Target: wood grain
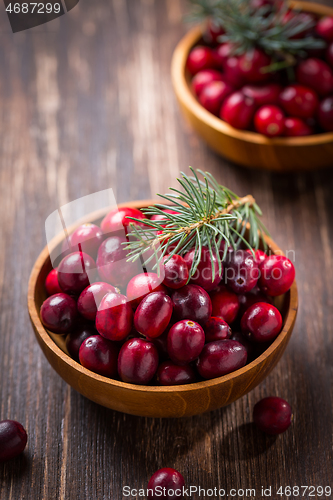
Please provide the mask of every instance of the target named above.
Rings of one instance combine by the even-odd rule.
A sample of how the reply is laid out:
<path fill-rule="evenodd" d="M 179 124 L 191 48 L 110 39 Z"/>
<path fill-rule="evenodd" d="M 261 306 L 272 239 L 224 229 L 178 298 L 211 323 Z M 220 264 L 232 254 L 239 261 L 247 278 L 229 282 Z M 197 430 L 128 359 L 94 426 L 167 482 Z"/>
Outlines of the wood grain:
<path fill-rule="evenodd" d="M 82 0 L 71 12 L 47 25 L 13 35 L 8 28 L 2 3 L 0 7 L 0 155 L 0 333 L 0 419 L 16 418 L 27 428 L 29 439 L 25 455 L 9 463 L 0 465 L 0 500 L 97 499 L 122 499 L 122 485 L 145 486 L 150 475 L 161 466 L 176 467 L 183 473 L 188 484 L 199 484 L 203 487 L 244 488 L 287 485 L 332 485 L 332 432 L 333 410 L 332 368 L 333 350 L 333 210 L 332 205 L 333 173 L 320 171 L 304 174 L 281 175 L 239 168 L 213 154 L 181 118 L 173 93 L 170 75 L 171 54 L 187 28 L 181 22 L 186 9 L 186 0 L 120 0 L 92 2 Z M 274 239 L 284 251 L 294 250 L 300 297 L 300 309 L 292 339 L 283 358 L 266 381 L 242 399 L 221 410 L 181 420 L 140 418 L 117 413 L 92 403 L 67 386 L 46 361 L 30 326 L 26 302 L 28 279 L 32 266 L 45 243 L 44 223 L 47 216 L 64 203 L 111 186 L 119 202 L 147 198 L 176 184 L 175 178 L 181 170 L 188 171 L 188 165 L 209 170 L 223 183 L 241 194 L 252 193 L 264 211 L 264 219 Z M 262 396 L 278 395 L 287 399 L 294 409 L 294 421 L 289 431 L 273 441 L 257 432 L 251 425 L 251 414 L 254 405 Z"/>

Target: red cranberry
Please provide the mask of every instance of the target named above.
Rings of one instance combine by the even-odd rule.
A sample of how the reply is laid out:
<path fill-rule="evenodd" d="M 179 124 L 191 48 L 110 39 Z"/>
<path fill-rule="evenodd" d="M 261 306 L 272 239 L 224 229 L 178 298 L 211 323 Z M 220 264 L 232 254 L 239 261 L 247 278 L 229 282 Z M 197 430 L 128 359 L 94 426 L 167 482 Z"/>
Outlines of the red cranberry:
<path fill-rule="evenodd" d="M 117 369 L 118 349 L 116 345 L 108 340 L 99 335 L 94 335 L 84 340 L 79 349 L 79 359 L 82 366 L 94 372 L 107 377 L 114 378 L 117 376 Z"/>
<path fill-rule="evenodd" d="M 269 137 L 275 137 L 283 135 L 285 118 L 282 111 L 279 107 L 271 105 L 267 105 L 261 107 L 256 113 L 254 118 L 254 122 L 255 128 L 257 132 Z"/>
<path fill-rule="evenodd" d="M 123 230 L 125 229 L 126 234 L 131 231 L 130 224 L 135 224 L 143 226 L 143 223 L 138 223 L 128 218 L 131 217 L 144 220 L 145 216 L 140 210 L 134 208 L 126 207 L 121 208 L 112 210 L 106 215 L 101 224 L 101 227 L 104 233 L 108 233 Z"/>
<path fill-rule="evenodd" d="M 295 269 L 293 264 L 289 259 L 284 256 L 278 255 L 271 255 L 259 266 L 260 272 L 259 286 L 264 292 L 271 296 L 277 296 L 286 293 L 291 287 L 295 278 Z"/>
<path fill-rule="evenodd" d="M 219 61 L 220 66 L 223 67 L 229 57 L 233 57 L 232 56 L 235 50 L 235 46 L 231 43 L 230 42 L 226 42 L 219 45 L 215 50 L 216 56 Z"/>
<path fill-rule="evenodd" d="M 331 42 L 326 51 L 326 59 L 332 69 L 333 67 L 333 42 Z"/>
<path fill-rule="evenodd" d="M 211 315 L 212 310 L 212 306 L 210 298 L 207 292 L 202 288 L 196 285 L 187 285 L 173 292 L 171 296 L 174 307 L 174 313 L 177 320 L 191 320 L 203 325 L 207 322 Z"/>
<path fill-rule="evenodd" d="M 158 291 L 166 292 L 166 287 L 162 284 L 163 276 L 158 277 L 157 273 L 152 273 L 142 273 L 135 276 L 129 281 L 126 294 L 133 308 L 136 308 L 140 303 L 142 299 L 152 292 L 160 292 Z"/>
<path fill-rule="evenodd" d="M 292 420 L 292 410 L 288 402 L 278 397 L 268 397 L 261 400 L 254 406 L 253 415 L 253 419 L 255 424 L 261 431 L 272 435 L 276 435 L 285 432 L 291 424 Z"/>
<path fill-rule="evenodd" d="M 172 326 L 169 331 L 167 341 L 167 347 L 170 358 L 177 364 L 184 365 L 188 364 L 196 359 L 203 349 L 205 342 L 205 333 L 201 326 L 196 322 L 188 320 L 182 320 Z"/>
<path fill-rule="evenodd" d="M 246 350 L 247 354 L 247 361 L 253 356 L 255 349 L 255 344 L 251 342 L 249 342 L 241 332 L 234 332 L 231 337 L 231 341 L 232 340 L 236 341 L 243 345 Z"/>
<path fill-rule="evenodd" d="M 27 434 L 23 426 L 19 422 L 12 420 L 4 420 L 0 422 L 0 462 L 6 461 L 15 458 L 23 452 L 26 446 L 27 440 Z"/>
<path fill-rule="evenodd" d="M 176 470 L 171 468 L 162 468 L 153 474 L 149 481 L 148 486 L 148 498 L 152 500 L 157 500 L 161 499 L 166 500 L 174 500 L 182 497 L 182 491 L 185 485 L 184 477 Z M 181 492 L 181 495 L 178 494 Z"/>
<path fill-rule="evenodd" d="M 311 118 L 315 113 L 318 107 L 319 102 L 318 98 L 316 94 L 312 89 L 300 85 L 294 84 L 296 85 L 290 85 L 284 89 L 281 93 L 279 98 L 281 106 L 284 108 L 285 112 L 294 117 L 305 118 Z"/>
<path fill-rule="evenodd" d="M 84 340 L 92 336 L 97 336 L 97 331 L 93 326 L 85 324 L 85 325 L 77 327 L 74 331 L 70 332 L 66 337 L 66 347 L 71 357 L 77 361 L 79 361 L 79 351 L 80 347 Z"/>
<path fill-rule="evenodd" d="M 244 250 L 238 250 L 229 253 L 225 262 L 225 271 L 224 278 L 227 285 L 236 293 L 246 293 L 254 288 L 258 281 L 259 273 L 258 266 L 253 257 Z"/>
<path fill-rule="evenodd" d="M 76 229 L 71 236 L 71 246 L 72 252 L 77 251 L 81 251 L 89 255 L 95 259 L 100 245 L 104 241 L 105 237 L 103 232 L 101 228 L 91 223 L 87 223 L 83 224 Z"/>
<path fill-rule="evenodd" d="M 209 44 L 215 44 L 218 42 L 218 38 L 222 35 L 226 33 L 225 32 L 224 28 L 218 25 L 214 20 L 215 19 L 210 19 L 207 25 L 207 29 L 205 34 L 205 38 Z"/>
<path fill-rule="evenodd" d="M 177 254 L 175 254 L 167 261 L 167 257 L 164 257 L 164 277 L 163 284 L 172 289 L 177 289 L 183 287 L 187 283 L 189 275 L 188 267 L 184 258 Z"/>
<path fill-rule="evenodd" d="M 130 332 L 132 327 L 133 315 L 132 309 L 127 299 L 124 295 L 113 292 L 109 292 L 102 299 L 96 315 L 96 328 L 101 335 L 109 340 L 118 341 L 125 339 Z"/>
<path fill-rule="evenodd" d="M 223 64 L 224 71 L 224 75 L 226 79 L 231 85 L 237 89 L 243 86 L 245 82 L 243 75 L 240 70 L 239 63 L 239 56 L 232 56 L 227 58 L 226 58 Z"/>
<path fill-rule="evenodd" d="M 118 359 L 118 371 L 121 379 L 125 382 L 143 385 L 149 383 L 156 373 L 158 366 L 158 351 L 152 342 L 145 341 L 145 340 L 136 338 L 128 341 L 121 348 Z"/>
<path fill-rule="evenodd" d="M 320 125 L 324 130 L 329 132 L 333 131 L 333 96 L 332 96 L 325 98 L 320 104 L 318 112 L 318 120 Z"/>
<path fill-rule="evenodd" d="M 253 99 L 244 95 L 242 92 L 239 91 L 234 93 L 227 97 L 222 106 L 220 116 L 222 119 L 232 126 L 238 129 L 247 129 L 250 125 L 256 108 L 255 103 Z"/>
<path fill-rule="evenodd" d="M 312 128 L 299 118 L 286 117 L 284 125 L 284 135 L 288 137 L 299 137 L 304 136 L 311 135 L 313 132 Z"/>
<path fill-rule="evenodd" d="M 220 111 L 222 104 L 226 97 L 230 95 L 234 90 L 232 86 L 225 81 L 213 81 L 207 84 L 202 91 L 199 97 L 199 101 L 204 108 L 214 115 L 218 115 Z"/>
<path fill-rule="evenodd" d="M 96 265 L 94 260 L 89 255 L 82 252 L 73 252 L 62 259 L 58 268 L 58 281 L 61 288 L 65 293 L 69 293 L 75 295 L 79 295 L 82 291 L 85 288 L 90 284 L 90 280 L 94 279 Z"/>
<path fill-rule="evenodd" d="M 272 303 L 272 299 L 262 293 L 262 292 L 258 286 L 256 286 L 248 293 L 239 295 L 238 297 L 240 306 L 240 311 L 239 309 L 240 316 L 243 316 L 247 309 L 253 305 L 259 302 L 265 302 L 270 304 Z"/>
<path fill-rule="evenodd" d="M 160 336 L 165 331 L 171 319 L 173 308 L 172 299 L 163 292 L 152 292 L 142 299 L 135 312 L 134 319 L 134 325 L 137 331 L 150 338 L 154 338 Z"/>
<path fill-rule="evenodd" d="M 97 262 L 97 266 L 99 274 L 103 281 L 110 283 L 115 286 L 125 287 L 131 278 L 141 271 L 138 261 L 134 263 L 126 261 L 128 252 L 126 249 L 126 245 L 123 244 L 127 242 L 126 237 L 114 235 L 104 241 L 101 245 L 98 251 Z"/>
<path fill-rule="evenodd" d="M 117 293 L 117 289 L 111 285 L 107 283 L 101 282 L 97 282 L 90 285 L 82 291 L 78 299 L 77 305 L 79 313 L 88 320 L 93 321 L 95 320 L 98 308 L 103 297 L 109 292 L 113 292 Z"/>
<path fill-rule="evenodd" d="M 237 341 L 226 339 L 228 340 L 222 340 L 211 342 L 205 345 L 201 353 L 197 362 L 197 368 L 200 375 L 206 379 L 213 379 L 227 374 L 239 369 L 245 365 L 247 360 L 247 353 L 245 347 Z"/>
<path fill-rule="evenodd" d="M 266 342 L 274 340 L 280 332 L 282 327 L 282 317 L 279 311 L 272 305 L 263 302 L 259 302 L 250 307 L 244 314 L 241 321 L 241 325 L 242 333 L 249 339 L 256 342 Z"/>
<path fill-rule="evenodd" d="M 192 75 L 196 74 L 200 71 L 216 67 L 216 59 L 213 52 L 210 48 L 202 46 L 198 46 L 192 49 L 188 57 L 187 62 L 187 68 Z"/>
<path fill-rule="evenodd" d="M 161 214 L 153 215 L 150 220 L 155 221 L 157 221 L 166 220 L 167 223 L 170 222 L 170 217 L 169 219 L 168 214 L 178 214 L 180 213 L 176 211 L 171 209 L 165 209 L 161 211 L 165 213 L 163 214 Z"/>
<path fill-rule="evenodd" d="M 271 59 L 266 53 L 259 49 L 256 48 L 250 51 L 249 51 L 242 55 L 239 59 L 239 68 L 241 73 L 246 81 L 255 83 L 258 82 L 266 81 L 270 78 L 270 74 L 263 70 L 272 63 Z"/>
<path fill-rule="evenodd" d="M 45 287 L 46 291 L 49 296 L 62 292 L 62 288 L 61 290 L 58 280 L 58 278 L 57 267 L 49 272 L 45 281 Z"/>
<path fill-rule="evenodd" d="M 244 95 L 253 99 L 257 108 L 264 105 L 273 104 L 278 104 L 279 96 L 282 88 L 279 84 L 273 83 L 263 85 L 246 85 L 241 89 Z"/>
<path fill-rule="evenodd" d="M 215 341 L 220 340 L 224 340 L 230 338 L 232 334 L 232 331 L 229 325 L 220 317 L 212 317 L 207 321 L 204 328 L 205 334 L 205 339 L 206 343 Z"/>
<path fill-rule="evenodd" d="M 171 326 L 169 325 L 165 331 L 158 337 L 152 339 L 148 337 L 146 339 L 147 341 L 151 341 L 155 346 L 158 352 L 159 358 L 161 360 L 168 360 L 169 358 L 168 352 L 167 349 L 167 338 L 169 330 L 172 325 Z"/>
<path fill-rule="evenodd" d="M 316 26 L 316 32 L 320 37 L 325 39 L 328 43 L 333 41 L 333 17 L 326 16 L 326 17 L 321 18 L 318 22 Z"/>
<path fill-rule="evenodd" d="M 193 78 L 191 83 L 193 92 L 199 97 L 205 86 L 210 83 L 216 81 L 223 81 L 224 77 L 222 73 L 216 70 L 212 69 L 208 69 L 199 72 Z"/>
<path fill-rule="evenodd" d="M 216 317 L 220 317 L 224 319 L 228 324 L 232 324 L 236 318 L 240 307 L 238 297 L 236 294 L 229 290 L 224 286 L 219 286 L 216 290 L 212 291 L 210 295 L 212 304 L 212 316 Z"/>
<path fill-rule="evenodd" d="M 267 258 L 267 254 L 265 252 L 260 249 L 254 251 L 254 258 L 255 262 L 259 265 L 262 262 Z M 251 255 L 253 255 L 251 250 L 249 249 L 245 250 Z"/>
<path fill-rule="evenodd" d="M 223 270 L 223 265 L 221 265 L 221 272 L 219 272 L 218 260 L 216 255 L 213 251 L 214 275 L 212 273 L 212 262 L 210 254 L 209 248 L 205 246 L 202 247 L 200 260 L 199 264 L 193 276 L 191 277 L 190 282 L 199 286 L 203 288 L 204 290 L 209 291 L 213 290 L 218 285 L 222 278 Z M 195 257 L 195 249 L 191 249 L 188 253 L 184 255 L 184 260 L 185 260 L 189 270 L 190 271 L 193 261 Z"/>
<path fill-rule="evenodd" d="M 333 92 L 333 73 L 330 67 L 323 61 L 319 59 L 315 58 L 310 58 L 301 62 L 298 66 L 296 72 L 297 81 L 303 85 L 308 86 L 315 90 L 319 95 L 324 96 L 328 95 Z"/>
<path fill-rule="evenodd" d="M 179 385 L 188 384 L 196 382 L 196 376 L 194 371 L 192 367 L 188 365 L 186 366 L 180 366 L 175 364 L 170 361 L 166 361 L 160 365 L 157 371 L 157 380 L 160 385 L 167 386 Z"/>
<path fill-rule="evenodd" d="M 55 333 L 61 334 L 68 333 L 73 328 L 77 315 L 77 306 L 75 300 L 65 293 L 58 293 L 46 299 L 41 306 L 40 314 L 43 325 L 48 329 Z"/>

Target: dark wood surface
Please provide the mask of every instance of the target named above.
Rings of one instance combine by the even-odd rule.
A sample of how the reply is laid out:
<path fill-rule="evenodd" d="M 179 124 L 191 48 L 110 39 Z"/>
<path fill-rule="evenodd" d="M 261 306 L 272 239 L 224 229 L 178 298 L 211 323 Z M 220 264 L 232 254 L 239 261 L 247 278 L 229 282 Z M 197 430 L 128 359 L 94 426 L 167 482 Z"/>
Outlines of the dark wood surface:
<path fill-rule="evenodd" d="M 122 499 L 122 486 L 144 487 L 154 471 L 163 466 L 175 467 L 182 472 L 188 484 L 224 488 L 257 488 L 257 498 L 261 498 L 261 486 L 314 485 L 333 486 L 332 459 L 333 259 L 333 211 L 332 207 L 333 169 L 309 174 L 281 175 L 246 170 L 228 163 L 210 151 L 184 123 L 177 108 L 170 82 L 170 62 L 173 49 L 186 29 L 181 21 L 186 8 L 184 0 L 82 0 L 71 12 L 49 24 L 22 33 L 12 34 L 1 2 L 0 33 L 0 273 L 0 419 L 17 419 L 27 428 L 29 439 L 24 455 L 9 463 L 0 465 L 0 500 L 42 499 L 83 500 Z M 188 171 L 188 165 L 209 170 L 223 183 L 242 194 L 252 193 L 264 211 L 264 220 L 281 249 L 295 251 L 300 300 L 299 314 L 291 341 L 283 358 L 266 381 L 248 395 L 225 409 L 197 417 L 179 420 L 155 420 L 123 415 L 98 406 L 71 390 L 50 367 L 37 344 L 28 318 L 26 296 L 29 274 L 35 260 L 45 243 L 44 221 L 49 214 L 64 203 L 108 187 L 113 187 L 118 201 L 144 199 L 173 185 L 180 170 Z M 278 395 L 287 399 L 294 408 L 294 421 L 289 431 L 274 440 L 262 435 L 251 426 L 252 407 L 262 396 Z"/>

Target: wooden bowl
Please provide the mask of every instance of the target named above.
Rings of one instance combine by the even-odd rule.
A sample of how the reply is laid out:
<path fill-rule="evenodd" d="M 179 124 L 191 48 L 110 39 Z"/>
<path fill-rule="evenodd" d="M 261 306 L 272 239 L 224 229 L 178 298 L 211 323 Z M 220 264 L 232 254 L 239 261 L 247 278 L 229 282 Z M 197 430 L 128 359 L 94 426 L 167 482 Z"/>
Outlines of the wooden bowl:
<path fill-rule="evenodd" d="M 181 417 L 194 415 L 216 409 L 229 404 L 243 396 L 255 387 L 270 373 L 281 357 L 291 336 L 296 317 L 298 303 L 296 281 L 288 293 L 281 297 L 279 307 L 283 317 L 283 330 L 269 348 L 255 360 L 246 366 L 228 375 L 215 379 L 187 385 L 169 387 L 133 385 L 104 377 L 89 371 L 71 358 L 66 351 L 65 336 L 48 332 L 41 323 L 39 311 L 43 302 L 47 297 L 44 286 L 45 279 L 52 267 L 49 255 L 49 248 L 45 247 L 33 267 L 29 281 L 28 294 L 28 306 L 30 317 L 38 342 L 50 364 L 63 379 L 76 390 L 89 399 L 108 408 L 134 415 L 152 417 Z M 99 223 L 108 210 L 105 210 L 91 214 L 70 228 L 69 233 L 84 222 Z M 142 208 L 155 204 L 157 200 L 145 200 L 118 205 Z M 54 238 L 50 245 L 52 249 L 62 244 L 63 235 Z M 267 243 L 273 252 L 281 252 L 275 243 L 267 237 Z"/>
<path fill-rule="evenodd" d="M 268 138 L 263 135 L 254 132 L 237 130 L 206 110 L 197 100 L 191 89 L 190 82 L 190 76 L 186 68 L 186 62 L 190 51 L 202 38 L 202 27 L 195 27 L 187 33 L 177 46 L 173 54 L 171 71 L 174 90 L 181 109 L 186 118 L 200 136 L 216 151 L 231 161 L 246 167 L 271 170 L 284 172 L 288 171 L 309 170 L 333 166 L 333 133 L 324 133 L 310 136 L 295 138 Z M 312 3 L 295 1 L 290 3 L 292 7 L 315 13 L 321 16 L 333 16 L 333 9 L 326 6 Z"/>

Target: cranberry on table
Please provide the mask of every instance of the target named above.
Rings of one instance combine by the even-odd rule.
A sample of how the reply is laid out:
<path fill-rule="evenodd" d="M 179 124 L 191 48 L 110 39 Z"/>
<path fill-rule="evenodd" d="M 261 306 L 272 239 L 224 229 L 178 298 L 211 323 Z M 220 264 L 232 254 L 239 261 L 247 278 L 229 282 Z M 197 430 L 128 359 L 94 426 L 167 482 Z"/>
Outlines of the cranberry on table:
<path fill-rule="evenodd" d="M 288 117 L 285 119 L 284 128 L 284 135 L 287 137 L 298 137 L 305 136 L 313 134 L 313 129 L 306 123 L 301 119 L 292 117 Z"/>
<path fill-rule="evenodd" d="M 281 85 L 274 83 L 259 85 L 245 85 L 241 90 L 244 95 L 253 99 L 257 108 L 264 105 L 273 104 L 278 104 L 279 96 L 282 89 Z"/>
<path fill-rule="evenodd" d="M 77 315 L 77 306 L 75 300 L 70 296 L 64 293 L 58 293 L 47 298 L 43 303 L 40 311 L 41 321 L 45 327 L 55 333 L 61 334 L 68 333 L 74 326 Z"/>
<path fill-rule="evenodd" d="M 192 367 L 188 365 L 184 366 L 180 366 L 175 364 L 171 361 L 164 361 L 159 367 L 156 374 L 158 383 L 164 386 L 170 386 L 177 385 L 188 384 L 196 382 L 196 376 L 195 372 Z"/>
<path fill-rule="evenodd" d="M 203 245 L 201 253 L 200 261 L 194 274 L 189 282 L 199 286 L 208 292 L 214 289 L 218 285 L 222 278 L 223 272 L 223 266 L 221 263 L 221 273 L 219 270 L 218 260 L 215 252 L 212 252 L 213 258 L 213 262 L 210 254 L 209 248 Z M 189 272 L 190 271 L 193 261 L 195 258 L 195 249 L 193 249 L 184 255 L 184 259 L 188 267 Z M 212 261 L 214 265 L 214 276 L 212 273 Z"/>
<path fill-rule="evenodd" d="M 222 104 L 227 96 L 234 92 L 234 88 L 230 84 L 225 81 L 219 80 L 221 81 L 213 81 L 205 85 L 199 96 L 199 101 L 204 108 L 211 113 L 217 116 L 219 114 Z"/>
<path fill-rule="evenodd" d="M 128 301 L 126 296 L 113 292 L 109 292 L 102 299 L 96 315 L 96 329 L 101 335 L 109 340 L 116 341 L 120 341 L 126 338 L 127 335 L 131 332 L 133 319 L 133 312 L 131 306 Z"/>
<path fill-rule="evenodd" d="M 136 275 L 130 280 L 128 284 L 126 293 L 127 297 L 131 304 L 134 309 L 140 304 L 141 300 L 145 297 L 150 293 L 154 291 L 159 291 L 166 292 L 166 288 L 162 283 L 163 275 L 159 276 L 155 273 L 150 272 L 146 273 L 141 273 Z"/>
<path fill-rule="evenodd" d="M 235 92 L 226 98 L 221 108 L 220 117 L 229 124 L 235 128 L 243 130 L 248 128 L 252 121 L 255 111 L 256 107 L 255 103 L 253 99 L 244 95 L 242 92 L 238 91 L 239 92 Z"/>
<path fill-rule="evenodd" d="M 27 434 L 23 426 L 19 422 L 12 420 L 4 420 L 0 422 L 0 462 L 2 462 L 15 458 L 23 452 L 26 446 L 27 440 Z"/>
<path fill-rule="evenodd" d="M 69 293 L 74 295 L 78 295 L 90 284 L 90 280 L 93 280 L 95 273 L 96 266 L 95 262 L 91 256 L 83 252 L 73 252 L 62 259 L 58 268 L 58 281 L 61 288 L 65 293 Z"/>
<path fill-rule="evenodd" d="M 196 322 L 189 320 L 182 320 L 172 326 L 169 331 L 167 339 L 167 347 L 170 358 L 177 364 L 184 365 L 188 364 L 196 359 L 200 355 L 205 343 L 205 334 L 203 328 Z"/>
<path fill-rule="evenodd" d="M 245 365 L 247 360 L 247 352 L 244 346 L 240 342 L 228 339 L 226 340 L 222 340 L 211 342 L 205 345 L 197 361 L 197 370 L 202 377 L 206 379 L 213 379 L 227 374 L 239 369 Z"/>
<path fill-rule="evenodd" d="M 46 291 L 49 296 L 53 295 L 57 293 L 61 293 L 62 291 L 59 284 L 58 279 L 58 275 L 57 268 L 55 268 L 50 271 L 46 278 L 45 283 L 45 287 Z"/>
<path fill-rule="evenodd" d="M 81 315 L 88 320 L 93 321 L 95 320 L 98 308 L 102 299 L 108 292 L 112 292 L 117 293 L 117 289 L 108 283 L 102 282 L 95 282 L 83 290 L 80 295 L 78 299 L 77 304 L 78 310 Z"/>
<path fill-rule="evenodd" d="M 79 359 L 82 366 L 96 373 L 107 377 L 114 378 L 117 376 L 117 370 L 118 348 L 116 344 L 106 339 L 99 335 L 94 335 L 84 340 L 79 349 Z"/>
<path fill-rule="evenodd" d="M 198 46 L 192 49 L 188 57 L 187 62 L 187 68 L 192 75 L 194 75 L 200 71 L 213 68 L 216 66 L 216 59 L 214 55 L 213 50 L 207 47 L 202 46 Z"/>
<path fill-rule="evenodd" d="M 163 258 L 164 271 L 164 275 L 163 284 L 170 288 L 174 289 L 178 289 L 186 285 L 189 275 L 189 271 L 186 262 L 183 257 L 177 254 L 175 254 L 168 260 L 167 256 Z"/>
<path fill-rule="evenodd" d="M 193 92 L 199 97 L 202 91 L 207 84 L 216 81 L 224 81 L 224 77 L 222 73 L 216 70 L 212 69 L 207 69 L 197 73 L 192 80 L 191 84 Z"/>
<path fill-rule="evenodd" d="M 288 86 L 284 88 L 280 95 L 279 100 L 280 104 L 283 108 L 286 113 L 293 117 L 304 118 L 310 118 L 314 116 L 319 104 L 319 100 L 317 94 L 310 88 L 297 84 L 293 84 Z"/>
<path fill-rule="evenodd" d="M 316 26 L 316 32 L 320 37 L 325 39 L 328 43 L 333 41 L 333 17 L 326 16 L 326 17 L 321 18 L 318 22 Z"/>
<path fill-rule="evenodd" d="M 266 67 L 270 65 L 272 61 L 270 57 L 266 53 L 259 49 L 255 48 L 253 50 L 249 51 L 242 55 L 239 59 L 239 68 L 241 73 L 246 81 L 255 83 L 258 82 L 266 81 L 270 78 L 270 74 L 264 71 Z"/>
<path fill-rule="evenodd" d="M 212 311 L 212 305 L 211 300 L 207 292 L 202 288 L 196 285 L 187 285 L 173 292 L 171 296 L 174 308 L 174 314 L 176 319 L 179 320 L 188 319 L 203 325 L 207 322 L 211 315 Z"/>
<path fill-rule="evenodd" d="M 206 343 L 215 341 L 220 340 L 224 340 L 230 338 L 232 334 L 232 330 L 225 320 L 220 317 L 212 317 L 207 321 L 204 328 L 205 334 L 205 339 Z"/>
<path fill-rule="evenodd" d="M 140 333 L 151 338 L 159 337 L 166 329 L 171 319 L 173 309 L 173 305 L 170 297 L 163 292 L 152 292 L 142 299 L 134 314 L 134 325 L 136 330 Z"/>
<path fill-rule="evenodd" d="M 266 105 L 259 108 L 254 117 L 254 123 L 256 131 L 268 137 L 277 137 L 282 135 L 284 131 L 285 116 L 282 110 L 278 106 L 270 105 Z"/>
<path fill-rule="evenodd" d="M 273 305 L 262 302 L 259 302 L 248 308 L 242 317 L 241 324 L 242 333 L 250 340 L 256 342 L 266 342 L 274 340 L 281 331 L 282 327 L 282 317 L 279 311 Z"/>
<path fill-rule="evenodd" d="M 332 132 L 333 130 L 333 95 L 331 96 L 326 98 L 322 100 L 319 107 L 318 114 L 318 120 L 320 125 L 325 131 Z"/>
<path fill-rule="evenodd" d="M 135 384 L 143 385 L 149 383 L 156 373 L 158 366 L 158 351 L 153 343 L 139 338 L 138 338 L 127 341 L 121 348 L 118 359 L 118 371 L 122 381 Z"/>
<path fill-rule="evenodd" d="M 253 420 L 256 426 L 263 432 L 273 435 L 281 434 L 287 430 L 291 424 L 292 420 L 292 410 L 288 402 L 279 397 L 266 397 L 258 402 L 254 407 L 253 414 Z"/>
<path fill-rule="evenodd" d="M 321 60 L 317 58 L 308 58 L 299 64 L 296 70 L 296 77 L 298 82 L 313 89 L 321 96 L 326 96 L 333 92 L 333 74 L 332 70 L 328 64 Z"/>
<path fill-rule="evenodd" d="M 262 262 L 267 258 L 267 255 L 263 250 L 259 249 L 254 251 L 254 259 L 255 261 L 258 265 Z M 249 249 L 245 250 L 251 255 L 253 256 L 253 254 L 251 250 Z"/>
<path fill-rule="evenodd" d="M 94 224 L 87 223 L 80 226 L 72 233 L 71 238 L 71 246 L 72 252 L 77 251 L 81 251 L 89 255 L 95 259 L 97 254 L 98 249 L 102 242 L 104 241 L 105 237 L 104 233 L 101 228 Z"/>
<path fill-rule="evenodd" d="M 221 284 L 218 288 L 210 293 L 212 305 L 212 316 L 216 317 L 220 317 L 224 319 L 228 324 L 232 324 L 236 318 L 239 311 L 240 306 L 238 296 L 233 292 L 229 290 Z"/>
<path fill-rule="evenodd" d="M 139 210 L 135 208 L 127 207 L 122 207 L 122 208 L 111 210 L 104 218 L 101 224 L 101 228 L 104 233 L 109 233 L 118 231 L 125 230 L 126 234 L 131 231 L 130 224 L 133 224 L 137 225 L 142 226 L 145 224 L 128 219 L 131 217 L 143 220 L 145 217 L 143 213 Z"/>
<path fill-rule="evenodd" d="M 291 287 L 295 278 L 295 269 L 293 264 L 289 259 L 284 256 L 278 255 L 270 255 L 259 267 L 260 273 L 259 286 L 264 292 L 271 296 L 278 296 L 287 292 Z"/>
<path fill-rule="evenodd" d="M 228 253 L 225 263 L 224 282 L 230 287 L 232 291 L 238 294 L 247 293 L 255 287 L 258 281 L 259 275 L 259 268 L 252 255 L 251 255 L 245 250 L 236 250 L 233 252 Z"/>
<path fill-rule="evenodd" d="M 66 347 L 71 357 L 77 361 L 79 361 L 79 350 L 84 340 L 90 337 L 95 336 L 99 333 L 96 330 L 93 325 L 88 324 L 84 324 L 84 325 L 76 327 L 74 331 L 70 332 L 66 337 Z"/>
<path fill-rule="evenodd" d="M 166 500 L 174 500 L 177 498 L 181 498 L 181 496 L 177 495 L 179 489 L 182 492 L 185 482 L 183 477 L 177 470 L 170 468 L 162 468 L 153 474 L 148 483 L 147 489 L 150 490 L 148 494 L 148 498 L 152 500 L 157 500 L 161 499 Z M 158 488 L 156 492 L 156 488 Z"/>

